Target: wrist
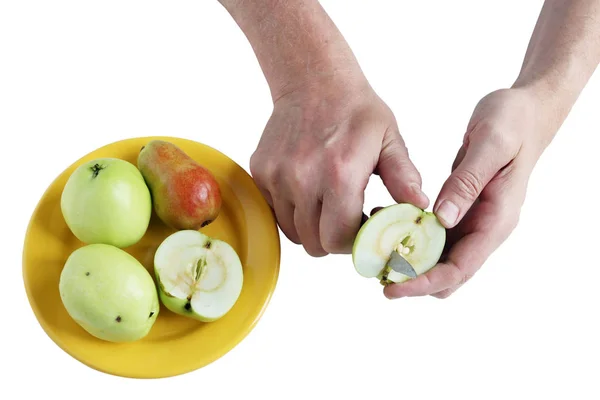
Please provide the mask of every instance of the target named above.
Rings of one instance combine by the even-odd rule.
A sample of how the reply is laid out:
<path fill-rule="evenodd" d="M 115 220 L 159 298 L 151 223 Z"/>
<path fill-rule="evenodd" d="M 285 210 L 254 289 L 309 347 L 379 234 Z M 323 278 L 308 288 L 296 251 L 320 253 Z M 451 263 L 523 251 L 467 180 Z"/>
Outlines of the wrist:
<path fill-rule="evenodd" d="M 521 102 L 521 107 L 530 122 L 523 125 L 528 126 L 527 130 L 524 134 L 527 141 L 537 155 L 539 157 L 551 142 L 563 123 L 573 104 L 553 89 L 543 81 L 534 81 L 530 83 L 516 82 L 510 89 L 520 94 Z"/>
<path fill-rule="evenodd" d="M 271 91 L 274 104 L 291 103 L 308 107 L 312 106 L 317 107 L 322 106 L 324 102 L 330 105 L 334 103 L 340 105 L 350 105 L 359 102 L 367 95 L 373 92 L 372 88 L 366 78 L 361 71 L 333 67 L 329 71 L 324 71 L 318 75 L 301 75 L 297 76 L 283 85 L 276 88 L 271 86 Z"/>
<path fill-rule="evenodd" d="M 298 90 L 315 91 L 321 85 L 333 86 L 338 82 L 352 82 L 359 78 L 364 79 L 357 61 L 343 37 L 317 0 L 254 0 L 220 0 L 245 35 L 253 49 L 270 89 L 273 101 Z"/>
<path fill-rule="evenodd" d="M 548 111 L 552 111 L 562 121 L 568 114 L 579 94 L 582 86 L 565 76 L 559 77 L 549 74 L 543 74 L 537 75 L 529 73 L 521 73 L 512 85 L 512 89 L 519 89 L 526 92 L 544 107 Z"/>
<path fill-rule="evenodd" d="M 333 45 L 325 49 L 307 53 L 305 63 L 297 64 L 292 60 L 284 61 L 270 70 L 264 72 L 274 103 L 279 99 L 295 93 L 304 96 L 315 96 L 324 95 L 333 90 L 343 92 L 353 91 L 364 86 L 366 82 L 366 78 L 353 56 L 344 50 L 342 46 Z"/>

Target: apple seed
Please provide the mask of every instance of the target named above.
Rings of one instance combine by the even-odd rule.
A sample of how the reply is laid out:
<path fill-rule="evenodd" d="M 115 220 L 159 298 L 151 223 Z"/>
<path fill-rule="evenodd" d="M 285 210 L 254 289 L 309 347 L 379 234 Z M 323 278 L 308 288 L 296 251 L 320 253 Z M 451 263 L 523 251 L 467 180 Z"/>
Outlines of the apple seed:
<path fill-rule="evenodd" d="M 173 312 L 205 322 L 217 320 L 227 313 L 236 302 L 241 292 L 243 281 L 243 270 L 241 261 L 233 248 L 226 242 L 209 237 L 197 230 L 183 230 L 172 234 L 162 242 L 155 253 L 154 266 L 155 273 L 158 282 L 160 297 L 164 305 Z"/>
<path fill-rule="evenodd" d="M 410 278 L 387 267 L 390 255 L 395 251 L 412 265 L 417 275 L 423 274 L 435 266 L 440 257 L 443 250 L 446 238 L 446 231 L 434 214 L 407 203 L 398 203 L 372 212 L 371 216 L 360 228 L 353 243 L 352 256 L 354 267 L 359 274 L 367 278 L 376 278 L 383 284 L 404 282 Z"/>
<path fill-rule="evenodd" d="M 197 262 L 195 277 L 195 281 L 200 281 L 201 277 L 203 276 L 206 269 L 207 262 L 205 257 L 201 257 Z"/>

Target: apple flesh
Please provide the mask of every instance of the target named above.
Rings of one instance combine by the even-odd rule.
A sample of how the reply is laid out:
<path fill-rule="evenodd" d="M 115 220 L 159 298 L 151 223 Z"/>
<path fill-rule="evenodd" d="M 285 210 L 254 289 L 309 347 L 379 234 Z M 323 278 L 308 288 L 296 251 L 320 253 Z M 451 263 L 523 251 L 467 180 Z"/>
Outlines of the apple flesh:
<path fill-rule="evenodd" d="M 63 190 L 61 198 L 61 210 L 67 226 L 80 241 L 86 244 L 107 244 L 122 248 L 130 246 L 138 242 L 146 232 L 150 222 L 152 207 L 151 195 L 142 175 L 135 165 L 124 160 L 113 158 L 99 158 L 85 163 L 77 168 L 68 179 Z"/>
<path fill-rule="evenodd" d="M 215 321 L 228 313 L 235 304 L 240 295 L 243 284 L 243 270 L 241 262 L 235 250 L 226 242 L 214 239 L 196 230 L 181 230 L 170 235 L 160 244 L 155 254 L 154 266 L 159 288 L 159 297 L 166 308 L 177 314 L 205 322 Z"/>
<path fill-rule="evenodd" d="M 141 339 L 149 333 L 159 313 L 159 302 L 156 287 L 151 275 L 137 259 L 125 251 L 111 245 L 99 244 L 91 244 L 75 250 L 68 258 L 60 275 L 59 290 L 62 303 L 73 320 L 90 334 L 99 339 L 112 342 L 129 342 Z"/>
<path fill-rule="evenodd" d="M 367 220 L 358 232 L 353 246 L 352 255 L 354 265 L 357 272 L 361 275 L 368 278 L 378 278 L 382 284 L 399 283 L 410 279 L 410 277 L 394 271 L 387 265 L 392 252 L 395 250 L 411 264 L 418 276 L 425 273 L 437 264 L 443 251 L 446 239 L 446 230 L 433 213 L 426 211 L 407 203 L 403 203 L 386 207 L 380 210 Z"/>

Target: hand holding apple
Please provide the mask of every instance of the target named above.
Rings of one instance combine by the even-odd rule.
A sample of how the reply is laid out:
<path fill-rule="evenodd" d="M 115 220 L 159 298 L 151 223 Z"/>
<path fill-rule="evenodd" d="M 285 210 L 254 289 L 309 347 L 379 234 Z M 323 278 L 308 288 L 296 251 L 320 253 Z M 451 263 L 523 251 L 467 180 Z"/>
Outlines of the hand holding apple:
<path fill-rule="evenodd" d="M 428 200 L 421 190 L 421 178 L 409 157 L 392 112 L 369 84 L 356 58 L 342 34 L 318 1 L 265 1 L 255 2 L 221 1 L 250 42 L 268 84 L 274 107 L 258 145 L 250 160 L 250 170 L 255 181 L 274 211 L 281 230 L 292 242 L 303 245 L 308 254 L 321 257 L 329 253 L 350 253 L 362 220 L 364 192 L 371 174 L 378 172 L 396 202 L 407 202 L 422 208 L 428 207 Z M 283 40 L 272 40 L 273 36 Z"/>
<path fill-rule="evenodd" d="M 540 100 L 530 91 L 522 89 L 506 89 L 494 92 L 484 97 L 477 106 L 469 123 L 463 144 L 458 153 L 450 176 L 443 186 L 434 207 L 436 214 L 445 227 L 449 229 L 446 253 L 439 264 L 423 275 L 404 283 L 387 286 L 383 291 L 388 298 L 429 295 L 440 298 L 446 298 L 471 278 L 476 273 L 486 260 L 505 240 L 517 225 L 522 205 L 525 199 L 528 180 L 536 162 L 549 140 L 546 134 L 549 120 L 540 118 Z"/>
<path fill-rule="evenodd" d="M 384 286 L 394 283 L 400 283 L 406 281 L 409 277 L 392 270 L 388 262 L 393 251 L 397 251 L 399 255 L 409 262 L 417 275 L 424 274 L 436 265 L 442 253 L 446 239 L 446 231 L 437 218 L 432 212 L 426 211 L 407 203 L 403 203 L 374 209 L 370 217 L 360 229 L 355 239 L 352 254 L 353 263 L 357 272 L 365 278 L 378 278 Z"/>
<path fill-rule="evenodd" d="M 423 208 L 427 207 L 429 201 L 421 191 L 421 177 L 409 157 L 392 112 L 359 74 L 345 80 L 321 85 L 318 89 L 300 90 L 278 100 L 257 147 L 251 158 L 250 167 L 255 181 L 274 210 L 281 229 L 292 242 L 302 245 L 311 256 L 323 256 L 329 253 L 350 253 L 354 239 L 361 225 L 364 192 L 371 174 L 378 173 L 396 202 L 408 202 Z"/>

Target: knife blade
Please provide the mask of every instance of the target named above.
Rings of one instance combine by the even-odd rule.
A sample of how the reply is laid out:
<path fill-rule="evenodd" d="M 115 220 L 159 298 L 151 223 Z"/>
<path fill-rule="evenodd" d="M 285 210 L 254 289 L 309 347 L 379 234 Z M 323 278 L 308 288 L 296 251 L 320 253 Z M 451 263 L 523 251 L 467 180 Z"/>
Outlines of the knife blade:
<path fill-rule="evenodd" d="M 389 267 L 396 272 L 403 274 L 412 278 L 416 278 L 417 276 L 416 272 L 410 263 L 395 250 L 391 254 L 390 258 L 388 262 Z"/>

